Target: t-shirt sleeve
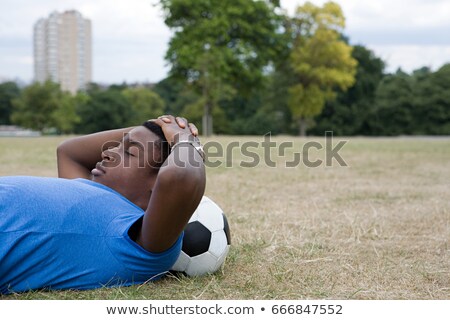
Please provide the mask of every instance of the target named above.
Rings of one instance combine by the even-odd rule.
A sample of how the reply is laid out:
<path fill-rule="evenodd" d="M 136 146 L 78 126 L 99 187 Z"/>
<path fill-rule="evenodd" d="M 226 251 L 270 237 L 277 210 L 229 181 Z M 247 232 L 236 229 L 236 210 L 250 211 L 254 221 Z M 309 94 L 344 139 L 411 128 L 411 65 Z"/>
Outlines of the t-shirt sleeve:
<path fill-rule="evenodd" d="M 146 250 L 130 238 L 128 232 L 131 226 L 141 217 L 123 215 L 113 221 L 108 228 L 107 244 L 111 253 L 118 262 L 126 269 L 132 273 L 135 281 L 139 281 L 156 280 L 170 269 L 176 261 L 181 251 L 183 234 L 180 235 L 175 243 L 166 251 L 159 253 L 153 253 Z"/>

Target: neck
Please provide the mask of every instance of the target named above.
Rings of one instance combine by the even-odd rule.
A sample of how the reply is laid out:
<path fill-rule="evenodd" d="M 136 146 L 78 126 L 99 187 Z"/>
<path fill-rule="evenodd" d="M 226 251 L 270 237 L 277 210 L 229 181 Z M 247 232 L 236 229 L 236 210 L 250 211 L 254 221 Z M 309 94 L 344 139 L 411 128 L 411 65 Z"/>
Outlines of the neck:
<path fill-rule="evenodd" d="M 129 200 L 139 207 L 145 211 L 147 209 L 151 194 L 151 191 L 148 192 L 150 193 L 144 194 L 136 198 L 132 199 L 129 198 Z"/>

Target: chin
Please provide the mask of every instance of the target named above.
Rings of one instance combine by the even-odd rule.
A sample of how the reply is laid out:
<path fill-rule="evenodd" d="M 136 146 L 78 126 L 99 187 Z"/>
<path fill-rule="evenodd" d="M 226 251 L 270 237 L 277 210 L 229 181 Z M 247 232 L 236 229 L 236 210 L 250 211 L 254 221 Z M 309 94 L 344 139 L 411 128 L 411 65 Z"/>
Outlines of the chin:
<path fill-rule="evenodd" d="M 106 185 L 104 181 L 103 182 L 101 176 L 92 175 L 91 177 L 91 181 L 99 183 Z"/>

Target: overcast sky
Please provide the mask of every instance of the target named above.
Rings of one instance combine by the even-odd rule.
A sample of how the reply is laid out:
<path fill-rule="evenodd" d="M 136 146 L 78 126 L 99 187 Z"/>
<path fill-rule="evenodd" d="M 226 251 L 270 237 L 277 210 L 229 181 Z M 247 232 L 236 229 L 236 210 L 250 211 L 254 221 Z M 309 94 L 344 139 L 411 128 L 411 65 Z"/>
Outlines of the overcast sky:
<path fill-rule="evenodd" d="M 32 38 L 33 24 L 40 18 L 46 18 L 54 10 L 61 11 L 76 9 L 93 22 L 93 81 L 102 83 L 137 82 L 149 81 L 156 82 L 164 78 L 168 70 L 164 60 L 164 56 L 171 33 L 164 23 L 160 7 L 155 6 L 156 0 L 9 0 L 1 0 L 0 21 L 0 80 L 18 78 L 27 82 L 33 80 L 33 57 Z M 345 32 L 349 37 L 352 44 L 363 44 L 388 63 L 387 71 L 394 71 L 399 67 L 408 72 L 423 66 L 428 66 L 435 70 L 444 64 L 450 62 L 450 0 L 380 0 L 372 1 L 350 0 L 337 1 L 343 9 L 347 24 Z M 305 2 L 301 0 L 281 0 L 282 7 L 292 13 L 296 6 Z M 327 1 L 313 0 L 315 4 L 320 5 Z"/>

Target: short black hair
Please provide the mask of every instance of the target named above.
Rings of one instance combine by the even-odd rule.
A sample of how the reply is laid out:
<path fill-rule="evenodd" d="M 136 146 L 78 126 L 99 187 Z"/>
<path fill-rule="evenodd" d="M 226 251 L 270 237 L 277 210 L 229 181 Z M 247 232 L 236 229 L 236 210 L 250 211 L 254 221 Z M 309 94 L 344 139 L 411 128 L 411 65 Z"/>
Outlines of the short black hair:
<path fill-rule="evenodd" d="M 142 124 L 142 125 L 155 134 L 159 139 L 160 140 L 156 141 L 156 145 L 160 151 L 160 155 L 161 155 L 160 159 L 156 164 L 157 168 L 161 167 L 161 166 L 165 161 L 169 155 L 171 150 L 170 145 L 165 136 L 161 127 L 152 121 L 147 121 Z"/>

